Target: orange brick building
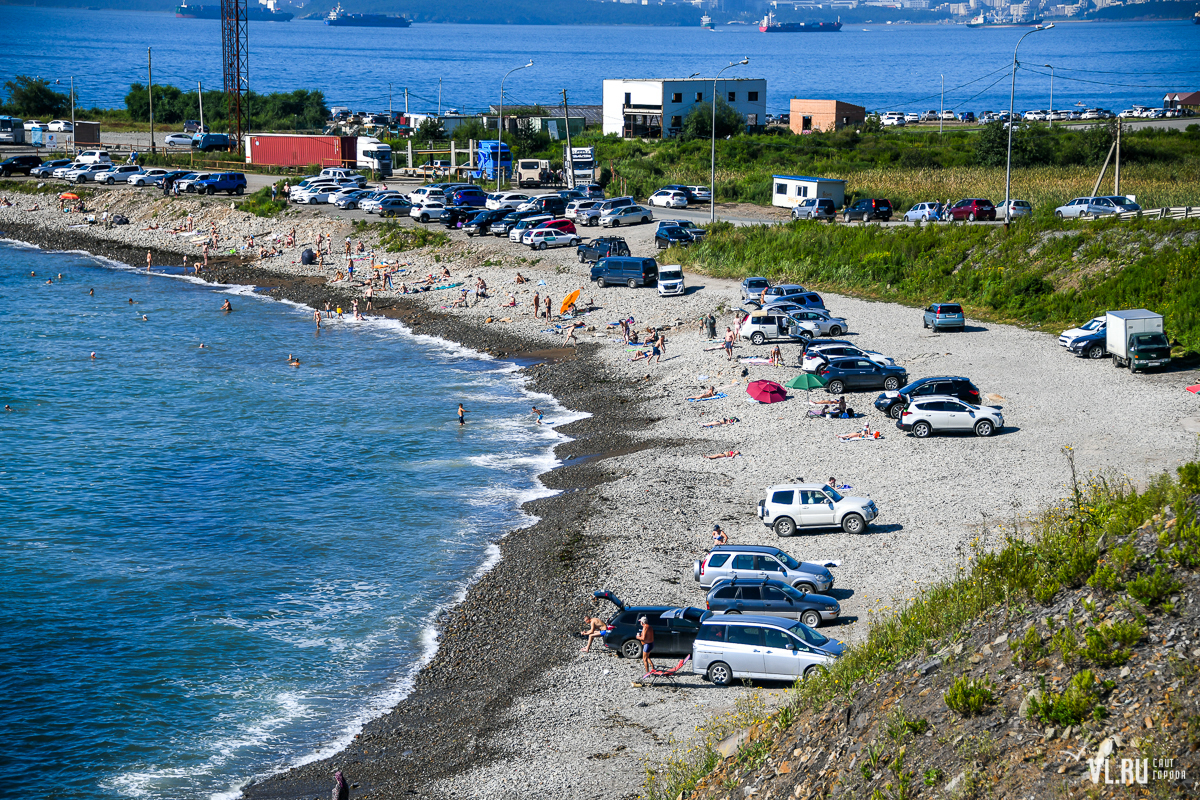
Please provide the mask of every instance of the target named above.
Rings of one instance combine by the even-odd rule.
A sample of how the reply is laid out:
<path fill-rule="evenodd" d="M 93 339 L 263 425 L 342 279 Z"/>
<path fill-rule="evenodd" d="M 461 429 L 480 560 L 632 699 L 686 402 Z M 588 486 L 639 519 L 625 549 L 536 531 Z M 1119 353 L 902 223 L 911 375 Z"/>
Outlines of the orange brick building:
<path fill-rule="evenodd" d="M 797 135 L 809 131 L 826 131 L 839 130 L 844 127 L 862 124 L 866 118 L 866 108 L 834 100 L 791 99 L 790 104 L 790 130 Z"/>

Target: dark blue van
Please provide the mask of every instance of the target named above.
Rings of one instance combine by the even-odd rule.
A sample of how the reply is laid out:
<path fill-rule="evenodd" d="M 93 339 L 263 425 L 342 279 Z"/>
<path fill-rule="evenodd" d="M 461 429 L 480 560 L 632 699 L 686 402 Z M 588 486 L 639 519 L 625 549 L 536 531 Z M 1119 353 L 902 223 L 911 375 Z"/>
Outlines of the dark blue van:
<path fill-rule="evenodd" d="M 659 267 L 654 258 L 618 257 L 610 257 L 599 260 L 591 269 L 591 278 L 601 288 L 610 285 L 625 284 L 631 288 L 656 285 Z"/>

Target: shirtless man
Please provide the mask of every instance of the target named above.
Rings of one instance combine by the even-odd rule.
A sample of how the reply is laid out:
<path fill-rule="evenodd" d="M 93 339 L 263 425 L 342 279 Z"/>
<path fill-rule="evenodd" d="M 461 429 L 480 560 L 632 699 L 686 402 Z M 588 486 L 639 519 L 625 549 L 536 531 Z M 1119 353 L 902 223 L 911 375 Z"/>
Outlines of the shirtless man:
<path fill-rule="evenodd" d="M 536 318 L 540 316 L 540 294 L 536 291 L 532 301 L 533 313 Z"/>
<path fill-rule="evenodd" d="M 299 359 L 291 354 L 289 354 L 288 361 L 288 366 L 298 367 L 302 364 Z"/>
<path fill-rule="evenodd" d="M 642 616 L 638 620 L 641 626 L 640 632 L 636 635 L 636 639 L 642 643 L 642 661 L 647 674 L 655 669 L 649 655 L 653 648 L 654 640 L 654 634 L 646 616 Z"/>
<path fill-rule="evenodd" d="M 594 640 L 603 636 L 606 627 L 604 622 L 598 618 L 585 615 L 584 620 L 584 624 L 588 626 L 587 630 L 581 631 L 581 635 L 587 636 L 587 645 L 580 651 L 585 653 L 589 652 Z"/>
<path fill-rule="evenodd" d="M 226 299 L 223 304 L 221 308 L 222 312 L 230 312 L 233 310 L 229 299 Z"/>
<path fill-rule="evenodd" d="M 706 399 L 714 397 L 716 395 L 715 386 L 710 386 L 705 392 L 697 396 L 686 398 L 693 401 Z"/>

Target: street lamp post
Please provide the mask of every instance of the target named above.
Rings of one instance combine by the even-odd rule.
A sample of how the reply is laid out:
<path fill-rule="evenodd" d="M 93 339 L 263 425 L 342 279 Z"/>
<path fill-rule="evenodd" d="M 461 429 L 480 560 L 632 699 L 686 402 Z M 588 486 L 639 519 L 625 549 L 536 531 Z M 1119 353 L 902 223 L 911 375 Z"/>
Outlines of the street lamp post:
<path fill-rule="evenodd" d="M 717 83 L 720 76 L 725 70 L 735 66 L 748 64 L 748 58 L 744 58 L 738 62 L 730 62 L 726 67 L 721 69 L 714 78 L 712 102 L 711 156 L 710 187 L 710 222 L 715 222 L 715 205 L 716 201 L 715 182 L 715 149 L 716 131 Z"/>
<path fill-rule="evenodd" d="M 1052 128 L 1054 111 L 1053 106 L 1053 100 L 1054 70 L 1053 66 L 1049 64 L 1045 64 L 1044 67 L 1051 69 L 1050 96 L 1050 104 L 1049 127 Z"/>
<path fill-rule="evenodd" d="M 1010 96 L 1010 107 L 1007 124 L 1008 128 L 1006 167 L 1005 221 L 1006 227 L 1011 221 L 1011 162 L 1013 121 L 1015 97 L 1015 77 L 1018 64 L 1017 55 L 1020 44 L 1027 36 L 1040 31 L 1052 29 L 1055 25 L 1052 23 L 1044 27 L 1040 25 L 1029 31 L 1020 38 L 1014 50 Z"/>
<path fill-rule="evenodd" d="M 513 72 L 534 66 L 531 58 L 527 64 L 513 68 L 502 78 L 501 85 L 498 124 L 496 155 L 494 166 L 496 173 L 497 192 L 500 192 L 501 170 L 501 154 L 503 123 L 503 102 L 504 82 Z"/>
<path fill-rule="evenodd" d="M 941 95 L 939 111 L 939 134 L 942 134 L 944 121 L 944 74 L 940 75 L 941 81 Z"/>

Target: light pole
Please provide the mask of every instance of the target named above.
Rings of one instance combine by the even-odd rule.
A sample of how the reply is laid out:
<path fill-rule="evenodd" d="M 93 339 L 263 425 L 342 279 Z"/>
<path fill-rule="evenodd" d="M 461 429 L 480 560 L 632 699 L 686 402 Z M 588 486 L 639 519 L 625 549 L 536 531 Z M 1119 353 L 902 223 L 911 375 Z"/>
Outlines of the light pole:
<path fill-rule="evenodd" d="M 75 105 L 74 82 L 74 76 L 70 76 L 70 91 L 71 113 L 71 133 L 72 151 L 74 148 Z M 60 85 L 60 80 L 56 79 L 54 83 Z M 64 146 L 64 152 L 67 150 Z"/>
<path fill-rule="evenodd" d="M 944 74 L 940 75 L 941 81 L 941 95 L 939 111 L 939 134 L 942 134 L 943 130 L 944 106 Z"/>
<path fill-rule="evenodd" d="M 1005 226 L 1008 226 L 1011 220 L 1011 205 L 1010 201 L 1011 179 L 1011 162 L 1013 119 L 1015 98 L 1015 77 L 1018 64 L 1017 55 L 1020 44 L 1027 36 L 1040 31 L 1052 29 L 1055 25 L 1052 23 L 1044 27 L 1039 25 L 1022 36 L 1014 49 L 1014 55 L 1012 71 L 1012 78 L 1010 92 L 1010 107 L 1008 121 L 1007 155 L 1006 160 Z"/>
<path fill-rule="evenodd" d="M 496 155 L 494 165 L 496 172 L 497 193 L 500 191 L 501 171 L 501 155 L 503 124 L 503 102 L 504 82 L 513 72 L 534 66 L 531 58 L 527 64 L 513 68 L 502 78 L 501 85 L 498 124 Z"/>
<path fill-rule="evenodd" d="M 716 201 L 715 182 L 715 149 L 716 131 L 717 83 L 720 76 L 725 70 L 735 66 L 748 64 L 748 58 L 744 58 L 738 62 L 731 62 L 719 71 L 714 79 L 712 102 L 711 156 L 710 189 L 710 222 L 715 222 L 715 205 Z"/>
<path fill-rule="evenodd" d="M 1042 65 L 1051 70 L 1050 95 L 1050 104 L 1049 127 L 1052 128 L 1054 111 L 1053 106 L 1053 94 L 1054 74 L 1054 70 L 1053 66 L 1049 64 Z"/>

